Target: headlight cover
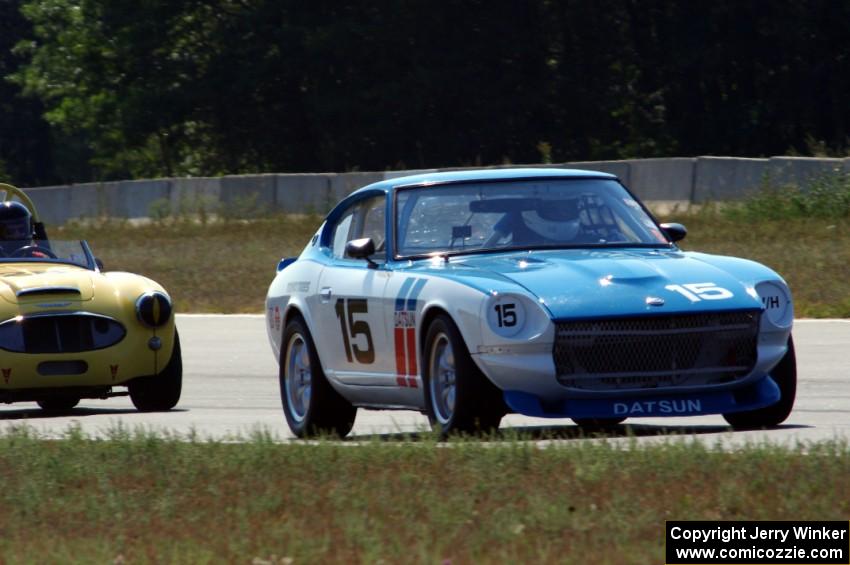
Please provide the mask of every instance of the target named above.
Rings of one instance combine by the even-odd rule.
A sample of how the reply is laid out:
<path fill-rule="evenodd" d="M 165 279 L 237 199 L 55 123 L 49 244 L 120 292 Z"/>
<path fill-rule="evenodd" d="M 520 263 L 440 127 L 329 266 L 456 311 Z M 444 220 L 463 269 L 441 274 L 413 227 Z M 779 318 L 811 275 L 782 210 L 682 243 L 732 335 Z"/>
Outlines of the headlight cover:
<path fill-rule="evenodd" d="M 136 302 L 136 312 L 138 320 L 144 325 L 151 328 L 156 328 L 165 325 L 170 320 L 173 310 L 170 298 L 164 293 L 157 291 L 152 291 L 144 294 L 139 297 Z"/>
<path fill-rule="evenodd" d="M 790 295 L 786 287 L 780 283 L 772 281 L 767 281 L 756 284 L 756 290 L 764 308 L 763 320 L 768 322 L 775 327 L 784 328 L 790 327 L 793 321 L 793 306 Z"/>
<path fill-rule="evenodd" d="M 513 337 L 524 329 L 526 321 L 526 315 L 524 303 L 514 295 L 497 295 L 491 299 L 487 309 L 487 322 L 492 332 L 502 337 Z"/>

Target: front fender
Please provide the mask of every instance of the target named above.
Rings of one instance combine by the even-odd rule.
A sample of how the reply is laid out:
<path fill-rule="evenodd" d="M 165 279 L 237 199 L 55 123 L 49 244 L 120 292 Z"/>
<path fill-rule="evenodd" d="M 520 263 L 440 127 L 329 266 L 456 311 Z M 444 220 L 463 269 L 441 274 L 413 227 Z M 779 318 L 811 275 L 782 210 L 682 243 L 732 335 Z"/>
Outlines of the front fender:
<path fill-rule="evenodd" d="M 315 340 L 316 334 L 315 330 L 316 326 L 312 313 L 313 309 L 311 302 L 317 300 L 315 287 L 324 266 L 314 261 L 299 261 L 291 264 L 277 274 L 270 286 L 267 295 L 265 305 L 265 314 L 267 335 L 276 361 L 280 361 L 282 335 L 287 322 L 293 314 L 297 313 L 304 319 L 308 329 Z M 318 352 L 321 361 L 321 350 L 317 347 Z"/>

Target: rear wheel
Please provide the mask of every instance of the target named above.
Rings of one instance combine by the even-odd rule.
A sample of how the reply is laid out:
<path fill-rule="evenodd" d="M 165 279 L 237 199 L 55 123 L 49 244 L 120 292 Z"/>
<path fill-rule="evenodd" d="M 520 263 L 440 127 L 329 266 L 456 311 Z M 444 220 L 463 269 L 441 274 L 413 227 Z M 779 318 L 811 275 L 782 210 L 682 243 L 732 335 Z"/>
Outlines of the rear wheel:
<path fill-rule="evenodd" d="M 795 401 L 797 377 L 796 370 L 796 359 L 793 338 L 789 337 L 787 352 L 778 364 L 769 374 L 780 389 L 780 400 L 775 404 L 756 410 L 724 414 L 724 418 L 733 428 L 742 430 L 749 429 L 756 429 L 776 426 L 784 421 L 789 416 Z"/>
<path fill-rule="evenodd" d="M 52 398 L 47 398 L 37 401 L 38 404 L 41 409 L 48 412 L 55 412 L 66 411 L 71 409 L 78 405 L 80 398 L 74 397 L 56 397 Z"/>
<path fill-rule="evenodd" d="M 283 335 L 279 374 L 280 391 L 284 414 L 291 431 L 298 437 L 311 437 L 324 434 L 335 434 L 342 438 L 349 433 L 353 426 L 357 409 L 336 392 L 325 377 L 312 339 L 303 319 L 296 317 L 287 324 Z"/>
<path fill-rule="evenodd" d="M 506 411 L 501 391 L 486 378 L 473 361 L 458 329 L 448 316 L 439 314 L 430 325 L 425 339 L 424 372 L 423 377 L 428 415 L 432 425 L 439 427 L 442 435 L 458 433 L 469 433 L 484 432 L 496 429 Z"/>
<path fill-rule="evenodd" d="M 136 408 L 142 412 L 165 411 L 172 409 L 180 399 L 182 387 L 182 357 L 179 336 L 175 329 L 174 345 L 171 357 L 165 368 L 157 375 L 135 379 L 128 386 L 131 400 Z"/>

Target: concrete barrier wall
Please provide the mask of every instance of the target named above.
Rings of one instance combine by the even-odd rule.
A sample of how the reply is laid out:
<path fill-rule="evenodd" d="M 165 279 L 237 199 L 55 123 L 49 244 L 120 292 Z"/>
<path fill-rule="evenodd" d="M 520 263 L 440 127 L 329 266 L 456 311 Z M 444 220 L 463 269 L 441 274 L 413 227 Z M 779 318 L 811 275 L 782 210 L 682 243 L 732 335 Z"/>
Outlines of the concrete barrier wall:
<path fill-rule="evenodd" d="M 564 164 L 564 168 L 578 169 L 602 172 L 612 174 L 618 177 L 623 184 L 631 187 L 631 165 L 629 161 L 591 161 L 587 162 L 572 162 Z"/>
<path fill-rule="evenodd" d="M 740 199 L 756 191 L 767 180 L 768 164 L 768 159 L 756 159 L 713 157 L 701 157 L 696 161 L 694 186 L 691 201 L 695 203 L 704 203 L 710 201 L 724 201 Z"/>
<path fill-rule="evenodd" d="M 183 214 L 210 213 L 216 211 L 221 199 L 222 177 L 207 178 L 199 177 L 197 178 L 176 178 L 171 180 L 171 186 L 168 198 L 168 211 L 173 214 Z"/>
<path fill-rule="evenodd" d="M 770 179 L 774 184 L 783 185 L 793 185 L 804 186 L 817 177 L 826 175 L 839 173 L 843 170 L 849 170 L 850 159 L 833 159 L 798 157 L 771 157 L 768 161 L 768 174 Z"/>
<path fill-rule="evenodd" d="M 279 210 L 296 213 L 305 212 L 323 213 L 329 210 L 335 201 L 331 191 L 331 175 L 321 174 L 277 174 L 275 200 L 276 206 Z"/>
<path fill-rule="evenodd" d="M 77 187 L 65 186 L 56 186 L 54 187 L 43 187 L 26 189 L 26 193 L 34 203 L 43 221 L 49 224 L 61 224 L 71 219 L 70 210 L 71 192 Z"/>
<path fill-rule="evenodd" d="M 30 188 L 26 190 L 35 203 L 44 222 L 55 225 L 79 218 L 103 217 L 132 218 L 159 217 L 171 214 L 225 213 L 244 214 L 274 211 L 324 214 L 339 200 L 353 191 L 374 182 L 437 170 L 437 169 L 405 171 L 299 174 L 232 175 L 220 177 L 139 180 Z M 705 156 L 701 157 L 563 163 L 550 165 L 531 164 L 522 166 L 584 169 L 614 174 L 639 197 L 650 204 L 684 205 L 741 199 L 767 184 L 775 186 L 794 185 L 804 188 L 822 176 L 844 172 L 850 175 L 850 158 L 840 159 L 796 157 L 742 158 Z"/>
<path fill-rule="evenodd" d="M 692 200 L 695 170 L 697 158 L 672 158 L 670 159 L 651 159 L 630 161 L 630 181 L 628 186 L 644 201 L 655 201 L 688 203 Z"/>

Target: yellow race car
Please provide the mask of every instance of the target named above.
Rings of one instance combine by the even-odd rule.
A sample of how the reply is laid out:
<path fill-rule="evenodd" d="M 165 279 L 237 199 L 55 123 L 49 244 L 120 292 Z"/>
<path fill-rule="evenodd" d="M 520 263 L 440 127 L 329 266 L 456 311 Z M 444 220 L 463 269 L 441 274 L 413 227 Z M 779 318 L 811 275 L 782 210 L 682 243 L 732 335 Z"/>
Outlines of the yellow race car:
<path fill-rule="evenodd" d="M 122 272 L 104 272 L 85 241 L 65 241 L 49 240 L 32 202 L 23 191 L 7 184 L 0 183 L 0 268 L 0 403 L 35 401 L 44 411 L 70 410 L 84 398 L 104 398 L 129 395 L 136 408 L 142 411 L 162 411 L 172 409 L 179 401 L 182 385 L 182 361 L 172 302 L 167 292 L 157 283 L 143 276 Z"/>

